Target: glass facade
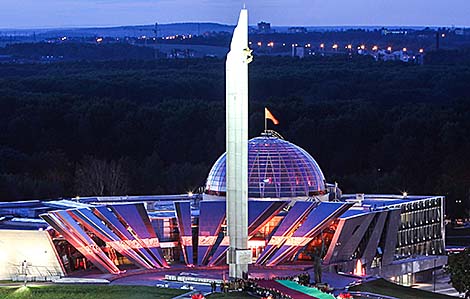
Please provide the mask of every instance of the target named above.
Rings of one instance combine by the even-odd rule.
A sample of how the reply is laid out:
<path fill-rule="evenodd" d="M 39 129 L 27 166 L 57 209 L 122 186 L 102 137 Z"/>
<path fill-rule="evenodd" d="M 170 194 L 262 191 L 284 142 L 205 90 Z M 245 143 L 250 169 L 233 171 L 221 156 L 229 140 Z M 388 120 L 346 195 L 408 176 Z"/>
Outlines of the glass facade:
<path fill-rule="evenodd" d="M 323 174 L 320 168 L 314 159 L 306 151 L 295 145 L 289 142 L 279 138 L 271 136 L 262 136 L 249 140 L 248 159 L 248 190 L 250 198 L 269 198 L 298 197 L 318 195 L 325 193 L 325 183 Z M 224 153 L 215 163 L 208 176 L 206 183 L 206 193 L 214 195 L 225 195 L 226 191 L 226 154 Z"/>
<path fill-rule="evenodd" d="M 444 242 L 442 217 L 443 205 L 443 198 L 439 197 L 435 197 L 429 199 L 411 202 L 397 206 L 396 207 L 401 209 L 401 221 L 398 233 L 396 253 L 397 257 L 404 257 L 416 255 L 440 255 L 444 253 Z"/>

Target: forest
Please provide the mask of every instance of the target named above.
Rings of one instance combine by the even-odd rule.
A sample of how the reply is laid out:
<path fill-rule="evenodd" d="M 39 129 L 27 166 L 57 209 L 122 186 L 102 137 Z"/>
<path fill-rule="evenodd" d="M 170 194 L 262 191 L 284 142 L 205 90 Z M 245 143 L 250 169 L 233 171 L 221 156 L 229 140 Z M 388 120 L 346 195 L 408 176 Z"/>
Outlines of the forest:
<path fill-rule="evenodd" d="M 225 145 L 224 59 L 207 59 L 81 61 L 35 64 L 0 64 L 0 201 L 5 201 L 99 195 L 169 194 L 196 191 L 203 185 L 211 166 L 224 151 Z M 287 57 L 256 57 L 250 67 L 250 137 L 258 136 L 264 128 L 264 106 L 268 107 L 281 123 L 277 126 L 269 125 L 289 141 L 302 147 L 314 157 L 322 169 L 328 182 L 337 182 L 344 193 L 438 194 L 447 196 L 448 217 L 469 215 L 470 194 L 470 59 L 457 60 L 453 53 L 429 53 L 423 66 L 399 63 L 381 63 L 360 56 L 317 57 L 298 59 Z"/>

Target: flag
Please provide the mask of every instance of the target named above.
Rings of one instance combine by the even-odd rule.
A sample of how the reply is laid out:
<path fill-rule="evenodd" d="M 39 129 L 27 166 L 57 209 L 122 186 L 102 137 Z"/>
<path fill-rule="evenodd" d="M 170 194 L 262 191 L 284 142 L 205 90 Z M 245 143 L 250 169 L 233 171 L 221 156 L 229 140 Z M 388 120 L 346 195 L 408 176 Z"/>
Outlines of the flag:
<path fill-rule="evenodd" d="M 265 106 L 265 117 L 266 119 L 270 119 L 276 126 L 277 124 L 278 126 L 279 122 L 267 108 Z"/>

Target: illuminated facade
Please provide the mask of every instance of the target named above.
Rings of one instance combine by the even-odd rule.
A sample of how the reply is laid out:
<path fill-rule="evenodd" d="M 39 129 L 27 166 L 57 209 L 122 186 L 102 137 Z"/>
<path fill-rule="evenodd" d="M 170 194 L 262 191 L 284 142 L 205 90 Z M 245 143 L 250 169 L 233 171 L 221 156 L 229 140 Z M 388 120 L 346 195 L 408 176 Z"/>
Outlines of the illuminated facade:
<path fill-rule="evenodd" d="M 310 263 L 315 256 L 322 256 L 324 265 L 338 271 L 355 273 L 360 263 L 360 273 L 384 275 L 411 282 L 410 273 L 421 272 L 446 263 L 444 252 L 444 196 L 381 195 L 353 194 L 336 198 L 328 196 L 334 189 L 324 181 L 323 173 L 313 157 L 297 146 L 273 135 L 265 134 L 249 141 L 249 200 L 247 204 L 247 241 L 254 266 L 272 267 L 298 260 Z M 225 166 L 223 154 L 216 162 L 208 175 L 205 194 L 73 198 L 68 200 L 36 201 L 9 203 L 0 203 L 0 240 L 13 229 L 18 240 L 24 239 L 25 244 L 32 241 L 31 232 L 40 233 L 50 245 L 48 258 L 43 261 L 20 249 L 23 242 L 10 243 L 15 255 L 7 258 L 10 265 L 3 278 L 21 273 L 21 263 L 25 260 L 32 261 L 29 270 L 33 276 L 43 273 L 67 274 L 94 267 L 106 273 L 118 274 L 129 269 L 164 269 L 176 264 L 192 266 L 213 266 L 225 264 L 230 241 L 227 231 L 226 203 L 223 184 L 212 184 L 223 180 Z M 271 182 L 282 188 L 265 188 Z M 4 253 L 0 258 L 3 264 L 6 258 Z M 261 189 L 264 183 L 264 198 Z"/>

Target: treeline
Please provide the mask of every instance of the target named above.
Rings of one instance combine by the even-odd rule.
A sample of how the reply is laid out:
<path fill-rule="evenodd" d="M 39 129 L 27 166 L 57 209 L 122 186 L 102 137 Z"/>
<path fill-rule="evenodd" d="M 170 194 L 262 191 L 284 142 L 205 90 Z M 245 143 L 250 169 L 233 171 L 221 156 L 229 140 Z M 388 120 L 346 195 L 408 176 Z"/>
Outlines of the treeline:
<path fill-rule="evenodd" d="M 224 61 L 215 59 L 191 60 L 121 61 L 14 65 L 0 63 L 0 201 L 94 195 L 131 194 L 164 194 L 190 191 L 202 186 L 211 166 L 225 149 Z M 317 160 L 329 182 L 337 181 L 344 192 L 432 194 L 448 196 L 448 210 L 451 215 L 468 212 L 470 197 L 470 120 L 470 66 L 465 64 L 455 65 L 431 64 L 420 66 L 392 63 L 379 63 L 358 57 L 351 60 L 345 57 L 300 59 L 276 57 L 257 57 L 250 66 L 250 136 L 255 137 L 264 129 L 263 107 L 268 106 L 281 122 L 275 129 L 288 140 L 304 148 Z"/>

